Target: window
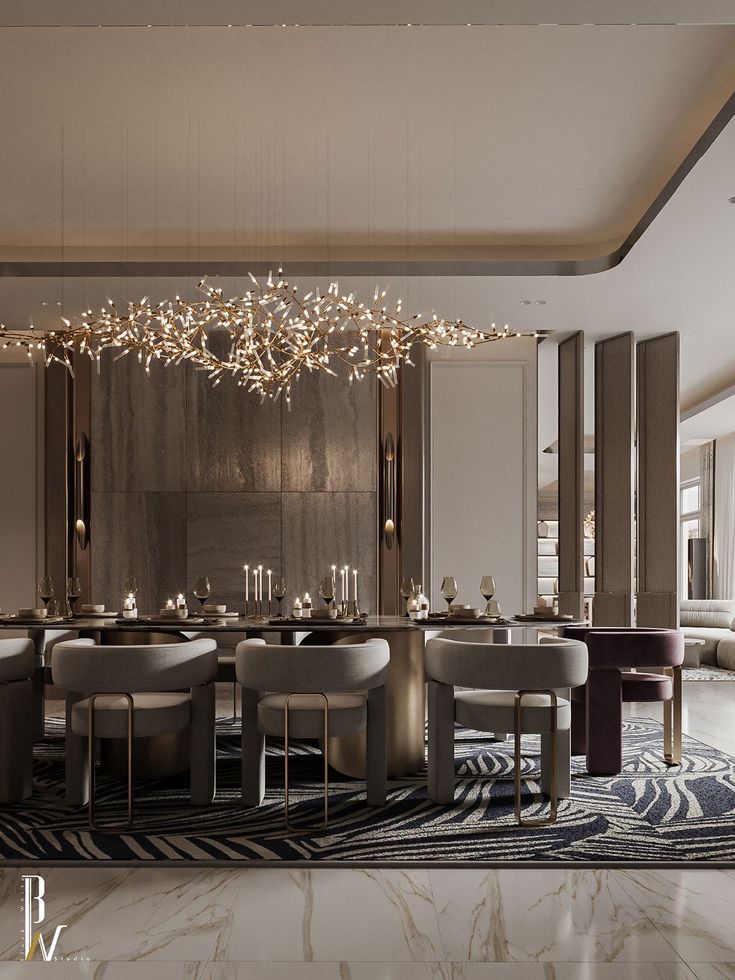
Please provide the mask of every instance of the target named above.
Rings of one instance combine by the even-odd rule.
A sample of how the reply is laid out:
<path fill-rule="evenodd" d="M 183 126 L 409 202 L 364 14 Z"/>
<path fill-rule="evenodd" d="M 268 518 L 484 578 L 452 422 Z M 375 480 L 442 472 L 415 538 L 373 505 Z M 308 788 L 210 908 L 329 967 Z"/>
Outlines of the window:
<path fill-rule="evenodd" d="M 680 552 L 681 574 L 681 597 L 688 597 L 688 540 L 693 537 L 700 537 L 700 480 L 693 480 L 681 485 L 680 492 Z"/>

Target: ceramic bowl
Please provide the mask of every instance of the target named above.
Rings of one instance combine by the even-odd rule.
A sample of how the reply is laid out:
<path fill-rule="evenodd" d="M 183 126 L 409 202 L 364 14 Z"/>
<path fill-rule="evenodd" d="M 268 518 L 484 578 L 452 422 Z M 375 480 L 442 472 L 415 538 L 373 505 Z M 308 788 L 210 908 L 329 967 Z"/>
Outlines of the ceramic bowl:
<path fill-rule="evenodd" d="M 20 608 L 18 611 L 18 618 L 25 619 L 42 619 L 47 617 L 47 608 Z"/>
<path fill-rule="evenodd" d="M 451 614 L 453 617 L 470 619 L 473 618 L 479 618 L 481 614 L 481 609 L 468 606 L 458 606 L 452 605 Z"/>
<path fill-rule="evenodd" d="M 216 614 L 221 614 L 227 612 L 227 608 L 226 604 L 218 604 L 208 603 L 203 605 L 203 610 L 205 613 Z"/>
<path fill-rule="evenodd" d="M 103 613 L 105 610 L 105 604 L 82 604 L 80 607 L 80 611 L 83 613 Z"/>

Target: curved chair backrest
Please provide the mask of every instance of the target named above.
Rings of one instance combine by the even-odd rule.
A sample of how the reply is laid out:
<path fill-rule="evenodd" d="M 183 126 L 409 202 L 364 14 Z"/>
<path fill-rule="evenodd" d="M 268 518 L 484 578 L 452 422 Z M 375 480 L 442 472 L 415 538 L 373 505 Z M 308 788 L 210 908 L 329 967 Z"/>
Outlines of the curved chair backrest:
<path fill-rule="evenodd" d="M 244 687 L 256 690 L 285 693 L 352 692 L 382 686 L 386 681 L 390 657 L 389 645 L 385 639 L 368 639 L 363 643 L 328 646 L 295 647 L 265 644 L 264 640 L 250 639 L 238 644 L 236 655 L 236 674 L 238 682 Z"/>
<path fill-rule="evenodd" d="M 30 679 L 33 675 L 35 664 L 35 652 L 32 640 L 25 638 L 9 638 L 0 640 L 0 683 Z"/>
<path fill-rule="evenodd" d="M 513 644 L 486 644 L 439 638 L 427 641 L 425 658 L 428 677 L 444 683 L 457 686 L 510 691 L 525 690 L 543 690 L 581 686 L 586 682 L 588 669 L 588 657 L 586 645 L 580 641 L 563 639 L 541 645 Z"/>
<path fill-rule="evenodd" d="M 207 639 L 160 645 L 97 646 L 93 641 L 82 639 L 59 644 L 55 647 L 52 663 L 53 682 L 66 690 L 101 693 L 172 691 L 198 686 L 214 680 L 217 672 L 216 641 Z"/>
<path fill-rule="evenodd" d="M 685 648 L 685 638 L 680 631 L 671 629 L 641 628 L 593 628 L 568 627 L 564 633 L 585 629 L 584 641 L 588 647 L 591 668 L 655 668 L 679 666 L 683 663 Z"/>
<path fill-rule="evenodd" d="M 436 635 L 430 638 L 449 639 L 471 643 L 479 643 L 494 644 L 494 629 L 491 627 L 483 627 L 464 626 L 439 630 Z"/>

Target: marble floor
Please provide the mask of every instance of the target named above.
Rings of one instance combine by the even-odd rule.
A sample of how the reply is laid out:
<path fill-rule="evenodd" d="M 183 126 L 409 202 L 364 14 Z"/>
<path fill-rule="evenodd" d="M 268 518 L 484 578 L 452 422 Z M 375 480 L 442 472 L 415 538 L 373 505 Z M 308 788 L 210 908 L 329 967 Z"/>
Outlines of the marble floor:
<path fill-rule="evenodd" d="M 53 964 L 20 962 L 21 869 L 0 870 L 0 980 L 35 977 L 174 980 L 466 980 L 735 980 L 735 870 L 504 869 L 492 870 L 254 869 L 94 868 L 31 870 L 45 875 L 46 919 L 42 927 L 47 938 L 63 923 L 56 954 L 67 959 Z M 735 755 L 735 685 L 700 682 L 685 685 L 685 729 L 692 735 Z M 648 705 L 629 713 L 652 714 Z"/>

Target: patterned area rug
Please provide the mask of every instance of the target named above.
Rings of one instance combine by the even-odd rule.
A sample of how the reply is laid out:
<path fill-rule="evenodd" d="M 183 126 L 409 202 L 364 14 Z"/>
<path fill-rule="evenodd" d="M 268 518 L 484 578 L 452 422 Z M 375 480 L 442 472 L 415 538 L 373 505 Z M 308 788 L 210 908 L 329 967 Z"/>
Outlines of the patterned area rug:
<path fill-rule="evenodd" d="M 728 670 L 715 666 L 700 666 L 698 667 L 684 667 L 682 670 L 682 679 L 685 681 L 706 681 L 731 682 L 735 681 L 735 671 Z"/>
<path fill-rule="evenodd" d="M 518 829 L 513 825 L 512 742 L 497 743 L 478 733 L 461 729 L 456 738 L 457 794 L 453 807 L 436 806 L 427 798 L 425 778 L 420 775 L 391 782 L 388 804 L 383 808 L 366 808 L 363 783 L 332 773 L 329 827 L 325 832 L 286 834 L 283 821 L 283 754 L 279 743 L 270 747 L 267 762 L 268 795 L 261 808 L 242 808 L 239 796 L 239 731 L 225 724 L 218 727 L 218 791 L 214 805 L 196 810 L 188 805 L 188 777 L 139 784 L 136 790 L 136 827 L 132 833 L 89 833 L 86 810 L 68 810 L 63 801 L 63 735 L 60 721 L 50 722 L 51 735 L 37 749 L 34 798 L 3 810 L 0 816 L 0 859 L 16 862 L 37 861 L 208 862 L 336 862 L 348 864 L 390 863 L 539 862 L 699 862 L 735 860 L 735 759 L 686 737 L 682 767 L 667 768 L 661 757 L 662 725 L 646 718 L 625 722 L 623 774 L 612 778 L 587 776 L 581 759 L 574 759 L 573 798 L 560 802 L 558 823 L 543 829 Z M 294 820 L 317 822 L 320 815 L 320 755 L 315 745 L 296 745 L 292 762 Z M 539 740 L 524 737 L 523 773 L 527 776 L 523 802 L 528 817 L 546 815 L 549 805 L 538 793 Z M 124 785 L 102 774 L 98 779 L 99 820 L 119 823 L 125 818 Z"/>

